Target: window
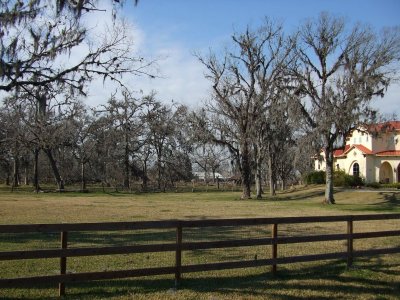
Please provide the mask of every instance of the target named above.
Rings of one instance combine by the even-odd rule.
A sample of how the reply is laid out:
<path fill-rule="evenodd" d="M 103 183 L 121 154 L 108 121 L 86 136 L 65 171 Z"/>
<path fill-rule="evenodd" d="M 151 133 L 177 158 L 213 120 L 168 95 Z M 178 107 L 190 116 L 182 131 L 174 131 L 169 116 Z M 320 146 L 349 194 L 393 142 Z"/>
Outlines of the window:
<path fill-rule="evenodd" d="M 354 163 L 353 168 L 353 176 L 355 177 L 359 177 L 360 173 L 359 172 L 359 165 L 358 163 Z"/>
<path fill-rule="evenodd" d="M 359 144 L 363 143 L 362 142 L 362 138 L 360 136 L 359 138 Z"/>
<path fill-rule="evenodd" d="M 337 170 L 340 170 L 340 165 L 338 163 L 336 166 Z"/>
<path fill-rule="evenodd" d="M 368 139 L 368 137 L 370 136 L 366 135 L 366 142 L 370 141 Z"/>

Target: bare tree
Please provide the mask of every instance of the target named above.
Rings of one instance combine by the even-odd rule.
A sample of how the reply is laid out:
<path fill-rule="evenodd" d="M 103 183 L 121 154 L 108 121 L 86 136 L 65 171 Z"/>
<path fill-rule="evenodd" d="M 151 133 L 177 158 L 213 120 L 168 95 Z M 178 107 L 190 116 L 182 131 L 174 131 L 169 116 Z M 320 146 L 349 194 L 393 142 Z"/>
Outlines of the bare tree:
<path fill-rule="evenodd" d="M 48 114 L 51 101 L 63 99 L 73 99 L 76 94 L 86 95 L 87 84 L 95 78 L 100 77 L 104 80 L 111 80 L 123 85 L 122 75 L 150 75 L 146 73 L 151 63 L 135 55 L 133 48 L 133 43 L 126 23 L 115 21 L 113 25 L 105 29 L 103 33 L 95 39 L 89 39 L 89 34 L 82 25 L 79 14 L 82 9 L 89 10 L 95 10 L 92 1 L 57 1 L 57 10 L 51 5 L 51 1 L 41 0 L 32 1 L 28 4 L 21 1 L 7 1 L 1 3 L 2 11 L 1 15 L 0 40 L 1 45 L 0 60 L 0 90 L 11 93 L 15 93 L 33 101 L 32 107 L 37 106 L 35 119 L 37 123 L 36 129 L 46 129 L 48 134 L 58 137 L 56 127 L 49 131 L 51 118 Z M 45 152 L 49 160 L 59 187 L 63 189 L 63 181 L 58 169 L 56 160 L 53 153 L 52 144 L 45 136 L 45 131 L 34 130 L 36 142 L 35 155 L 35 175 L 38 169 L 37 159 L 41 149 Z M 65 101 L 64 104 L 72 105 L 74 103 Z M 66 4 L 71 9 L 63 9 Z M 72 55 L 74 59 L 65 59 Z"/>
<path fill-rule="evenodd" d="M 64 190 L 64 183 L 56 157 L 55 152 L 61 153 L 64 147 L 70 147 L 73 135 L 69 121 L 74 117 L 77 107 L 75 100 L 68 98 L 57 97 L 58 91 L 45 90 L 38 87 L 33 93 L 19 93 L 17 97 L 7 102 L 9 106 L 13 106 L 18 113 L 19 119 L 15 121 L 14 126 L 22 125 L 24 130 L 20 135 L 20 141 L 26 147 L 34 152 L 34 184 L 37 191 L 39 190 L 38 175 L 39 166 L 38 164 L 39 152 L 43 151 L 46 155 L 48 159 L 56 181 L 60 190 Z"/>
<path fill-rule="evenodd" d="M 279 94 L 279 99 L 273 99 L 270 103 L 266 118 L 267 120 L 264 140 L 265 148 L 266 162 L 267 166 L 270 191 L 270 196 L 275 196 L 276 194 L 277 181 L 280 179 L 284 186 L 288 177 L 293 170 L 293 161 L 291 153 L 294 144 L 293 137 L 295 128 L 293 120 L 290 114 L 290 108 L 293 98 L 286 90 L 285 92 Z"/>
<path fill-rule="evenodd" d="M 86 186 L 86 166 L 91 160 L 94 155 L 95 151 L 96 143 L 95 133 L 98 128 L 98 122 L 96 122 L 95 116 L 82 105 L 82 106 L 70 122 L 73 129 L 74 134 L 72 144 L 72 149 L 74 157 L 78 160 L 80 166 L 81 184 L 81 192 L 87 191 Z"/>
<path fill-rule="evenodd" d="M 146 118 L 149 128 L 149 133 L 150 135 L 148 141 L 154 151 L 156 158 L 157 180 L 158 188 L 159 190 L 164 189 L 165 191 L 166 177 L 166 152 L 168 148 L 169 143 L 174 134 L 175 129 L 175 125 L 173 119 L 173 109 L 171 106 L 165 105 L 159 102 L 155 102 L 153 107 L 148 112 Z"/>
<path fill-rule="evenodd" d="M 229 159 L 229 156 L 225 149 L 217 145 L 206 142 L 205 144 L 196 145 L 193 151 L 191 156 L 192 160 L 205 174 L 205 179 L 207 182 L 210 178 L 214 183 L 216 179 L 215 174 L 221 166 L 225 162 Z M 211 178 L 207 177 L 211 174 Z"/>
<path fill-rule="evenodd" d="M 122 99 L 119 101 L 117 96 L 113 95 L 108 102 L 104 111 L 111 125 L 114 129 L 114 138 L 120 139 L 120 143 L 123 147 L 122 156 L 123 156 L 124 176 L 124 182 L 123 184 L 125 188 L 130 188 L 130 177 L 132 166 L 133 157 L 145 143 L 141 139 L 143 132 L 144 109 L 151 105 L 153 102 L 153 96 L 147 96 L 139 99 L 133 96 L 131 92 L 126 89 L 122 90 Z"/>
<path fill-rule="evenodd" d="M 335 203 L 333 192 L 333 153 L 339 141 L 344 141 L 348 132 L 369 116 L 370 111 L 368 104 L 374 95 L 383 96 L 396 71 L 392 64 L 399 60 L 400 48 L 400 39 L 399 28 L 385 29 L 378 35 L 368 27 L 357 24 L 350 29 L 342 18 L 335 17 L 323 12 L 318 18 L 304 23 L 300 30 L 297 51 L 299 59 L 299 67 L 295 73 L 299 83 L 298 94 L 304 96 L 302 101 L 298 102 L 298 111 L 303 114 L 308 124 L 322 140 L 326 163 L 326 180 L 325 203 Z"/>
<path fill-rule="evenodd" d="M 12 96 L 11 98 L 6 99 L 6 104 L 0 108 L 1 129 L 0 134 L 0 159 L 7 172 L 5 173 L 9 173 L 9 168 L 12 164 L 13 171 L 12 182 L 12 189 L 20 185 L 20 161 L 22 152 L 24 148 L 21 142 L 21 137 L 25 129 L 23 125 L 20 121 L 19 111 L 12 104 L 14 100 Z"/>
<path fill-rule="evenodd" d="M 242 34 L 235 34 L 232 38 L 235 49 L 231 52 L 227 50 L 224 56 L 220 58 L 214 53 L 205 58 L 199 56 L 200 61 L 205 65 L 208 71 L 207 77 L 212 82 L 213 92 L 213 100 L 207 104 L 207 110 L 213 115 L 210 120 L 213 124 L 214 130 L 219 133 L 213 136 L 213 141 L 228 148 L 235 159 L 241 174 L 243 191 L 242 199 L 250 198 L 252 177 L 253 160 L 253 150 L 255 150 L 256 160 L 261 167 L 264 140 L 259 131 L 264 125 L 265 112 L 269 107 L 271 102 L 278 97 L 281 90 L 286 85 L 285 72 L 286 65 L 291 59 L 292 39 L 284 37 L 282 27 L 266 19 L 265 23 L 256 31 L 247 30 Z"/>
<path fill-rule="evenodd" d="M 36 87 L 45 87 L 51 84 L 56 84 L 60 87 L 67 87 L 76 92 L 85 93 L 86 84 L 96 77 L 100 76 L 105 79 L 113 80 L 122 84 L 121 75 L 126 74 L 142 75 L 146 73 L 151 62 L 147 62 L 141 57 L 135 56 L 132 49 L 132 43 L 127 30 L 127 24 L 120 22 L 115 23 L 112 28 L 105 28 L 103 36 L 97 37 L 96 44 L 85 42 L 89 34 L 78 20 L 71 18 L 67 15 L 56 15 L 52 20 L 43 16 L 34 18 L 31 23 L 15 24 L 16 28 L 4 31 L 1 36 L 1 45 L 4 50 L 1 53 L 0 90 L 11 91 L 15 89 L 28 91 Z M 66 63 L 66 59 L 62 62 L 62 57 L 66 58 L 67 54 L 76 53 L 79 45 L 80 54 L 85 47 L 88 51 L 78 59 L 71 59 Z"/>

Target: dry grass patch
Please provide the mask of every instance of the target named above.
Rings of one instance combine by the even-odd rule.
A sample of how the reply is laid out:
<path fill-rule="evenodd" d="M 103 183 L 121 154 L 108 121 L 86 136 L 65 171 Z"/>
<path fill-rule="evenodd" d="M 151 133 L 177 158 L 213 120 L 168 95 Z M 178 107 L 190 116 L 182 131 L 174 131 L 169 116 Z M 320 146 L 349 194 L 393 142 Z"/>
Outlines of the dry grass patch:
<path fill-rule="evenodd" d="M 5 224 L 77 222 L 96 222 L 183 219 L 241 218 L 259 217 L 331 215 L 399 212 L 400 193 L 395 191 L 383 192 L 336 191 L 336 205 L 322 205 L 323 187 L 315 186 L 278 194 L 275 199 L 253 200 L 240 200 L 240 192 L 129 194 L 118 193 L 110 194 L 47 193 L 46 194 L 20 193 L 0 193 L 0 223 Z M 347 269 L 343 261 L 329 261 L 278 266 L 278 276 L 272 276 L 269 267 L 184 274 L 182 284 L 177 291 L 173 290 L 173 275 L 133 279 L 93 282 L 67 285 L 67 298 L 77 299 L 252 299 L 397 299 L 400 292 L 400 254 L 373 258 L 356 258 L 354 268 Z M 114 270 L 173 265 L 174 253 L 153 253 L 148 254 L 104 256 L 68 259 L 68 272 Z M 137 232 L 106 232 L 69 234 L 70 247 L 104 246 L 155 243 L 174 241 L 175 230 L 154 231 L 144 230 Z M 220 261 L 262 259 L 271 257 L 271 246 L 258 246 L 226 249 L 188 251 L 183 253 L 183 264 L 193 264 Z M 271 227 L 257 227 L 184 229 L 184 241 L 196 241 L 271 236 Z M 0 262 L 0 277 L 4 278 L 42 274 L 56 274 L 59 268 L 57 259 Z M 59 234 L 32 234 L 19 235 L 0 235 L 0 251 L 23 249 L 59 248 Z M 317 223 L 313 224 L 279 225 L 279 234 L 287 236 L 334 233 L 346 233 L 345 223 Z M 345 251 L 346 245 L 344 241 L 337 242 L 282 245 L 278 247 L 279 257 L 295 255 Z M 15 298 L 36 299 L 52 298 L 57 293 L 54 287 L 38 288 L 0 289 L 0 298 L 9 299 Z M 389 230 L 397 230 L 399 222 L 394 221 L 356 222 L 354 232 Z M 384 239 L 370 239 L 353 242 L 355 250 L 400 245 L 400 238 L 395 237 Z"/>
<path fill-rule="evenodd" d="M 266 195 L 266 199 L 260 200 L 240 200 L 240 192 L 176 193 L 130 194 L 116 193 L 112 194 L 46 193 L 38 194 L 22 192 L 18 193 L 0 193 L 0 223 L 5 224 L 28 223 L 79 222 L 93 222 L 147 220 L 223 218 L 269 217 L 284 216 L 300 216 L 389 212 L 400 212 L 400 192 L 378 192 L 340 191 L 336 193 L 336 205 L 322 205 L 323 193 L 323 187 L 315 186 L 280 194 L 272 200 Z"/>

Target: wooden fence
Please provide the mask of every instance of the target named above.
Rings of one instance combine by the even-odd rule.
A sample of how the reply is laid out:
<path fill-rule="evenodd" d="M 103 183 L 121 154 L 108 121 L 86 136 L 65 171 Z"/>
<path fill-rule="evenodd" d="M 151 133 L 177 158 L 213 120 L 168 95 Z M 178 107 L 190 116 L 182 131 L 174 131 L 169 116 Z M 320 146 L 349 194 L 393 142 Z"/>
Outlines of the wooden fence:
<path fill-rule="evenodd" d="M 175 274 L 175 282 L 177 286 L 183 273 L 252 267 L 269 266 L 274 274 L 277 270 L 277 265 L 302 262 L 337 259 L 347 260 L 347 265 L 351 266 L 355 257 L 400 253 L 400 247 L 398 243 L 390 248 L 382 248 L 356 251 L 353 247 L 353 240 L 371 238 L 400 236 L 400 230 L 393 230 L 357 233 L 353 232 L 353 224 L 360 221 L 385 220 L 400 220 L 400 214 L 375 214 L 369 215 L 295 217 L 273 218 L 233 219 L 152 221 L 134 222 L 88 223 L 53 224 L 9 225 L 0 225 L 0 234 L 26 233 L 31 232 L 51 233 L 60 232 L 60 249 L 9 251 L 0 252 L 0 261 L 12 260 L 55 258 L 60 258 L 60 275 L 55 275 L 0 279 L 0 287 L 23 286 L 42 283 L 53 283 L 59 285 L 59 296 L 65 295 L 65 283 L 85 281 L 171 274 Z M 175 252 L 175 261 L 173 266 L 96 272 L 74 273 L 67 273 L 67 258 L 72 257 L 140 253 L 167 252 Z M 169 243 L 141 245 L 68 248 L 68 232 L 121 231 L 134 231 L 148 229 L 172 229 L 176 231 L 175 241 Z M 259 259 L 186 265 L 182 265 L 182 252 L 184 251 L 238 247 L 263 246 L 271 247 L 271 257 L 266 259 Z M 271 225 L 271 236 L 259 238 L 248 238 L 227 240 L 184 242 L 183 229 L 194 228 L 237 226 L 264 226 Z M 347 222 L 347 232 L 321 235 L 291 236 L 279 236 L 278 229 L 280 224 L 320 223 L 323 222 Z M 338 252 L 285 257 L 278 257 L 278 245 L 286 244 L 339 241 L 342 240 L 347 241 L 345 251 Z"/>

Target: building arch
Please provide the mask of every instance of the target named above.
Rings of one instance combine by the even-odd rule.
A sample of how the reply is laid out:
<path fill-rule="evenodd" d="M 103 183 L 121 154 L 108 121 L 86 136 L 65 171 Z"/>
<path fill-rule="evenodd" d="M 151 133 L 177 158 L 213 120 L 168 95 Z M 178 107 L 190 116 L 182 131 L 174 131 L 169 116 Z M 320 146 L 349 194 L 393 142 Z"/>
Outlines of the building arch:
<path fill-rule="evenodd" d="M 386 161 L 382 163 L 379 170 L 379 182 L 384 183 L 393 183 L 393 169 L 390 163 Z"/>
<path fill-rule="evenodd" d="M 352 175 L 355 177 L 360 177 L 360 167 L 358 163 L 356 161 L 353 165 L 352 170 Z"/>
<path fill-rule="evenodd" d="M 397 167 L 397 182 L 400 183 L 400 162 L 399 165 Z"/>
<path fill-rule="evenodd" d="M 350 165 L 349 169 L 348 170 L 347 174 L 355 176 L 354 171 L 356 171 L 356 173 L 358 169 L 358 178 L 361 175 L 360 170 L 360 165 L 358 161 L 356 160 L 354 160 Z"/>

